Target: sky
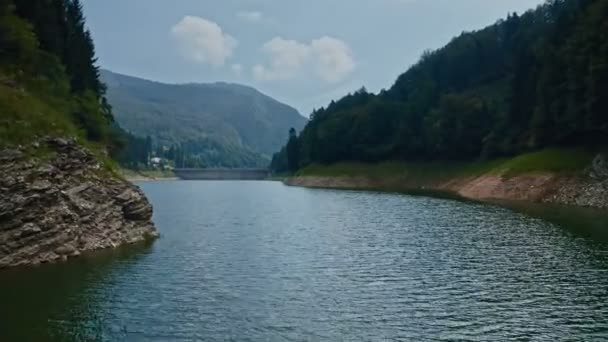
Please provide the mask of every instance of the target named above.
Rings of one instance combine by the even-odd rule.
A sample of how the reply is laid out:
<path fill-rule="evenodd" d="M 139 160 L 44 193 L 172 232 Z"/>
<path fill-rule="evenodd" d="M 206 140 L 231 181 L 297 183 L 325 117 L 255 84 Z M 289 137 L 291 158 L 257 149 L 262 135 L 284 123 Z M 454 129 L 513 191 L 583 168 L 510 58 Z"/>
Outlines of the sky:
<path fill-rule="evenodd" d="M 313 110 L 364 86 L 373 93 L 390 87 L 399 75 L 416 62 L 425 50 L 440 48 L 462 32 L 483 28 L 513 12 L 521 13 L 542 4 L 542 0 L 247 0 L 83 0 L 85 15 L 95 42 L 99 64 L 103 68 L 116 72 L 162 82 L 178 83 L 223 81 L 250 85 L 271 96 L 296 108 L 306 117 Z"/>

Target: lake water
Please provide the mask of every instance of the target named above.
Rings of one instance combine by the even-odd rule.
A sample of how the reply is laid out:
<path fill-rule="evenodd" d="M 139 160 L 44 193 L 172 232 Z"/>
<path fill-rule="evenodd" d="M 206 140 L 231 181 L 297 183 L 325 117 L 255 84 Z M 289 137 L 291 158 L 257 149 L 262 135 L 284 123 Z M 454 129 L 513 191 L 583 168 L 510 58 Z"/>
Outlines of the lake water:
<path fill-rule="evenodd" d="M 155 206 L 155 221 L 163 238 L 148 246 L 135 246 L 79 258 L 68 263 L 0 272 L 0 341 L 321 341 L 528 340 L 583 341 L 608 340 L 608 242 L 600 237 L 608 228 L 607 220 L 600 214 L 573 215 L 562 209 L 530 209 L 526 214 L 490 205 L 394 194 L 290 188 L 276 182 L 174 182 L 146 182 L 140 184 Z"/>

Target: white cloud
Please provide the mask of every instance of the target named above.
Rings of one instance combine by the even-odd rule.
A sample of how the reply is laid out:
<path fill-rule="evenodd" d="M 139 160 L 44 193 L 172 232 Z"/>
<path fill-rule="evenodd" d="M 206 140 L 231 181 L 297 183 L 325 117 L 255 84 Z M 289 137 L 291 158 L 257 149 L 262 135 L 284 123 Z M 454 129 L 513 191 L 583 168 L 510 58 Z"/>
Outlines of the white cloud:
<path fill-rule="evenodd" d="M 353 72 L 356 66 L 351 49 L 349 47 L 344 41 L 330 37 L 325 36 L 319 39 L 313 40 L 311 47 L 314 54 L 317 58 L 316 69 L 317 75 L 324 80 L 330 83 L 335 83 L 340 81 Z"/>
<path fill-rule="evenodd" d="M 307 62 L 309 59 L 311 51 L 309 46 L 300 43 L 294 40 L 286 40 L 280 37 L 277 37 L 264 44 L 261 50 L 271 57 L 270 64 L 268 67 L 257 64 L 253 69 L 254 77 L 258 80 L 266 81 L 283 80 L 294 78 L 300 70 Z"/>
<path fill-rule="evenodd" d="M 190 16 L 186 16 L 171 29 L 172 36 L 176 41 L 181 52 L 184 57 L 192 61 L 199 63 L 206 63 L 218 67 L 224 65 L 227 59 L 232 56 L 234 50 L 238 44 L 237 40 L 223 32 L 222 28 L 216 23 L 199 17 Z"/>
<path fill-rule="evenodd" d="M 272 81 L 293 79 L 312 70 L 316 76 L 329 83 L 336 83 L 341 81 L 354 71 L 356 64 L 351 50 L 345 42 L 335 38 L 325 36 L 314 40 L 309 44 L 302 43 L 277 37 L 264 44 L 262 51 L 270 57 L 267 65 L 258 64 L 253 67 L 253 75 L 256 80 L 263 81 Z"/>
<path fill-rule="evenodd" d="M 233 64 L 232 67 L 231 66 L 233 72 L 238 76 L 242 75 L 243 67 L 241 64 Z"/>
<path fill-rule="evenodd" d="M 241 11 L 237 13 L 237 17 L 242 20 L 254 23 L 260 22 L 263 18 L 263 13 L 258 11 Z"/>

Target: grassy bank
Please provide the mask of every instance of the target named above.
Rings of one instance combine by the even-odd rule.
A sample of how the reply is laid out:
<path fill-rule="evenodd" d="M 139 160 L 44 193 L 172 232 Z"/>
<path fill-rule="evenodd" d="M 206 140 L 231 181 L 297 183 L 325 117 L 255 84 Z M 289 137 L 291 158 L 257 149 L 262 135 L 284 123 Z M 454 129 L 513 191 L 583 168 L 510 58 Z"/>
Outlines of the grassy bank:
<path fill-rule="evenodd" d="M 411 162 L 393 161 L 370 164 L 348 162 L 325 165 L 314 164 L 301 169 L 295 176 L 349 177 L 392 178 L 414 178 L 420 180 L 433 180 L 477 176 L 485 174 L 501 175 L 507 177 L 511 177 L 528 173 L 546 173 L 575 174 L 581 171 L 590 164 L 595 153 L 589 150 L 580 148 L 576 149 L 561 149 L 553 148 L 509 158 L 488 161 L 462 162 Z"/>
<path fill-rule="evenodd" d="M 69 112 L 68 105 L 64 103 L 60 103 L 55 106 L 49 105 L 50 100 L 46 101 L 38 96 L 34 96 L 25 91 L 13 88 L 0 84 L 0 112 L 2 112 L 2 118 L 0 122 L 0 146 L 7 146 L 23 144 L 28 144 L 40 137 L 49 135 L 52 136 L 78 136 L 78 131 L 65 112 Z M 58 100 L 54 102 L 62 102 Z"/>
<path fill-rule="evenodd" d="M 44 144 L 33 146 L 32 142 L 38 142 L 47 137 L 72 138 L 92 152 L 103 167 L 102 171 L 109 175 L 116 176 L 117 164 L 106 155 L 104 143 L 87 140 L 85 131 L 77 127 L 72 116 L 68 114 L 74 111 L 74 104 L 72 99 L 66 94 L 67 90 L 55 91 L 46 83 L 41 91 L 30 85 L 30 89 L 20 88 L 15 81 L 9 81 L 15 83 L 11 86 L 0 83 L 0 111 L 1 115 L 0 122 L 0 149 L 21 146 L 27 154 L 34 158 L 42 159 L 53 158 L 53 153 Z M 0 73 L 0 80 L 7 82 L 8 78 Z M 33 87 L 34 91 L 29 90 Z"/>
<path fill-rule="evenodd" d="M 588 168 L 598 151 L 590 151 L 582 149 L 548 149 L 542 151 L 521 155 L 513 158 L 490 161 L 481 161 L 470 163 L 454 163 L 444 162 L 422 163 L 388 162 L 374 164 L 344 163 L 323 166 L 313 165 L 299 171 L 296 175 L 285 180 L 287 185 L 317 188 L 372 190 L 432 195 L 442 194 L 479 201 L 512 201 L 548 203 L 583 207 L 608 208 L 608 196 L 601 181 L 595 178 L 586 176 Z"/>

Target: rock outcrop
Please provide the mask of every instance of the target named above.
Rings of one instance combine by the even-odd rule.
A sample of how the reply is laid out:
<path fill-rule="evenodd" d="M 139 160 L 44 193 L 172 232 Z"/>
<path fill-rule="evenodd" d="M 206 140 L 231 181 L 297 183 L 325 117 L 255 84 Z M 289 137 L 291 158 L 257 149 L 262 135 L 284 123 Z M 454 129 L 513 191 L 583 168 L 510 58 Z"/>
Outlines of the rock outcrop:
<path fill-rule="evenodd" d="M 31 265 L 67 259 L 88 251 L 110 248 L 155 238 L 158 236 L 152 221 L 152 207 L 139 188 L 106 172 L 90 152 L 77 144 L 74 140 L 53 138 L 26 148 L 7 149 L 0 151 L 0 268 L 24 265 Z M 41 157 L 32 157 L 31 148 L 45 150 Z"/>
<path fill-rule="evenodd" d="M 608 158 L 603 154 L 599 154 L 594 159 L 583 176 L 566 178 L 555 184 L 553 193 L 544 200 L 546 202 L 597 208 L 608 208 Z"/>

